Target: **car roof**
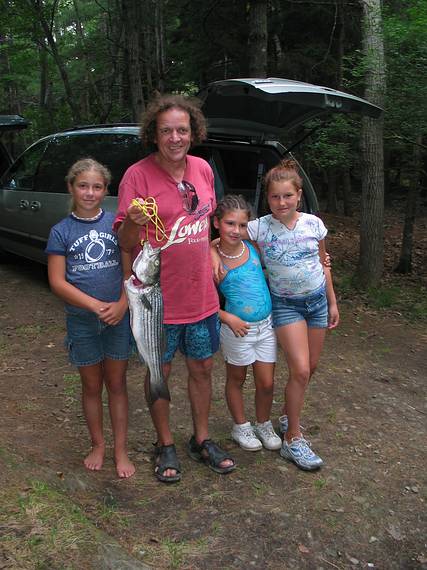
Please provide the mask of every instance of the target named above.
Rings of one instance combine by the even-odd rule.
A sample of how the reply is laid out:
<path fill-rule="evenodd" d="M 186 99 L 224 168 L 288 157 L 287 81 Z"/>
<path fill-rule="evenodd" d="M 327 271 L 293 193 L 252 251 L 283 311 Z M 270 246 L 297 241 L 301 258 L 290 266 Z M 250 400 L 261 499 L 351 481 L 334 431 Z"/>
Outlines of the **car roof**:
<path fill-rule="evenodd" d="M 25 129 L 30 123 L 20 115 L 0 115 L 0 133 L 8 131 L 18 130 Z"/>

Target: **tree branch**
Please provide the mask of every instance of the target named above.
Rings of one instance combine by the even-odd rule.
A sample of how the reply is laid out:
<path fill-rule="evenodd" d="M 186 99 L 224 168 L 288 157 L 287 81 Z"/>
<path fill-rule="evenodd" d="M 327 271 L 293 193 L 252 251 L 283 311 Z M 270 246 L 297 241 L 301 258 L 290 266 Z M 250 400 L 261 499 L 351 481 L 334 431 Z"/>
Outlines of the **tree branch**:
<path fill-rule="evenodd" d="M 337 23 L 338 9 L 338 4 L 336 0 L 335 1 L 334 3 L 335 7 L 334 22 L 330 34 L 328 46 L 324 56 L 322 60 L 316 63 L 312 66 L 312 71 L 318 66 L 324 63 L 329 55 L 330 53 L 331 48 L 334 35 Z"/>
<path fill-rule="evenodd" d="M 396 139 L 404 141 L 421 148 L 427 150 L 427 146 L 417 142 L 416 140 L 413 140 L 407 137 L 394 133 L 390 136 L 386 137 L 383 138 L 386 140 L 391 140 Z"/>

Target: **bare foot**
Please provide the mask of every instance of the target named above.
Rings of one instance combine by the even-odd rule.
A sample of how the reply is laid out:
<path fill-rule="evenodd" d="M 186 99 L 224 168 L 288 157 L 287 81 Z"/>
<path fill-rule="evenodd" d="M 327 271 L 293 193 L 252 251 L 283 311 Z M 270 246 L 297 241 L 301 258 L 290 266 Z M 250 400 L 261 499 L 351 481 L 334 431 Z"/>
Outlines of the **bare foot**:
<path fill-rule="evenodd" d="M 133 463 L 129 459 L 125 451 L 115 454 L 116 472 L 120 478 L 128 478 L 132 476 L 135 472 L 135 467 Z"/>
<path fill-rule="evenodd" d="M 87 469 L 97 471 L 101 469 L 103 464 L 104 457 L 105 451 L 105 444 L 93 445 L 91 451 L 84 460 L 84 464 Z"/>

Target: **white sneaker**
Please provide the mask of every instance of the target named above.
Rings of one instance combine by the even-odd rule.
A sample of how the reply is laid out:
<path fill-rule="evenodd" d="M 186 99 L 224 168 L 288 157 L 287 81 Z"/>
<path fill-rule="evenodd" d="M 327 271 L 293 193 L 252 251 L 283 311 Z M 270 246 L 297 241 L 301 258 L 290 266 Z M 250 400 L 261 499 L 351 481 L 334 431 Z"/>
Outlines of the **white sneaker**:
<path fill-rule="evenodd" d="M 269 450 L 276 450 L 281 448 L 282 442 L 280 438 L 273 429 L 272 422 L 269 420 L 263 423 L 256 423 L 254 429 L 255 434 L 261 441 L 264 447 Z"/>
<path fill-rule="evenodd" d="M 247 422 L 243 424 L 234 424 L 232 429 L 231 436 L 234 441 L 243 449 L 249 451 L 257 451 L 262 449 L 262 445 L 261 441 L 257 438 L 254 432 L 254 429 L 250 422 Z"/>
<path fill-rule="evenodd" d="M 292 439 L 291 443 L 288 443 L 285 438 L 281 450 L 280 455 L 284 458 L 295 463 L 300 469 L 311 471 L 320 468 L 323 464 L 323 460 L 311 450 L 310 443 L 302 437 L 296 437 Z"/>

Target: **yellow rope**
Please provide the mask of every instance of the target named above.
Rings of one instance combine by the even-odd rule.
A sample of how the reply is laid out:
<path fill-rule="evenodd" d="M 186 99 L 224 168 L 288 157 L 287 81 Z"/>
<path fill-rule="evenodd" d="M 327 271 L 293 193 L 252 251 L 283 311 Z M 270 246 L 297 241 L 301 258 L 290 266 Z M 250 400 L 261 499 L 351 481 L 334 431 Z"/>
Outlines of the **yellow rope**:
<path fill-rule="evenodd" d="M 157 242 L 161 242 L 163 238 L 167 240 L 170 238 L 165 231 L 165 227 L 162 220 L 158 215 L 158 207 L 155 198 L 151 197 L 146 197 L 142 204 L 138 199 L 134 199 L 131 201 L 131 205 L 139 208 L 144 215 L 148 217 L 150 222 L 152 222 L 155 227 L 155 238 Z M 145 240 L 149 240 L 148 239 L 148 221 L 145 225 L 146 235 Z M 145 239 L 141 239 L 141 245 L 142 245 Z"/>

